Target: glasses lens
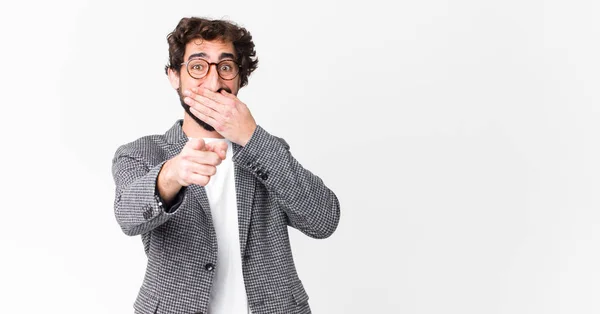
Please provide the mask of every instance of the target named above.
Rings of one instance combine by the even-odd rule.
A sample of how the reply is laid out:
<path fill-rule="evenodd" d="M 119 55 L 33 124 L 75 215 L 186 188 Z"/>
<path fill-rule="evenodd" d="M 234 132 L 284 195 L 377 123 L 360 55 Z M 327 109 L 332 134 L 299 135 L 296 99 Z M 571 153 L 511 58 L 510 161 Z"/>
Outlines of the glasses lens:
<path fill-rule="evenodd" d="M 199 59 L 193 59 L 195 60 L 190 60 L 188 63 L 188 71 L 191 76 L 195 78 L 200 78 L 206 75 L 207 72 L 209 67 L 207 62 L 205 60 Z"/>
<path fill-rule="evenodd" d="M 239 70 L 237 65 L 234 61 L 230 60 L 224 60 L 219 63 L 217 69 L 219 74 L 223 79 L 227 79 L 227 80 L 235 78 L 237 75 Z"/>

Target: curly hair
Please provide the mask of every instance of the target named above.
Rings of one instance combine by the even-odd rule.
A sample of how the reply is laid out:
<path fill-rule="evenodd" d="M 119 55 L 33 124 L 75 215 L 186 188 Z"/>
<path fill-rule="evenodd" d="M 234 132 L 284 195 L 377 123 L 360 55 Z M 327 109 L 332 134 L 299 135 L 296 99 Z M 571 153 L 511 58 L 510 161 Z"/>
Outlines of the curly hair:
<path fill-rule="evenodd" d="M 185 52 L 186 44 L 194 39 L 213 40 L 219 40 L 232 43 L 237 57 L 236 61 L 240 66 L 239 74 L 240 78 L 240 87 L 247 85 L 249 75 L 258 67 L 258 60 L 251 35 L 246 29 L 228 21 L 222 20 L 210 20 L 196 17 L 182 18 L 174 30 L 166 37 L 169 45 L 169 63 L 164 67 L 167 74 L 169 68 L 180 74 L 180 65 L 184 62 L 183 59 Z"/>

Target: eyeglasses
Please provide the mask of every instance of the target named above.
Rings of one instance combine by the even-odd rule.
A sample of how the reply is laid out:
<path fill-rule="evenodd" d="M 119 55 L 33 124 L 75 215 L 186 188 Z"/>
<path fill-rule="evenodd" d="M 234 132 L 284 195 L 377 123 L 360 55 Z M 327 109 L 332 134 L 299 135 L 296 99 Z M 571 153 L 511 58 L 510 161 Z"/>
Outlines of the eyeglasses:
<path fill-rule="evenodd" d="M 223 60 L 217 63 L 211 63 L 203 59 L 196 58 L 190 60 L 180 65 L 186 65 L 187 71 L 191 77 L 196 79 L 200 79 L 204 77 L 208 74 L 209 70 L 212 65 L 216 65 L 217 72 L 220 78 L 227 80 L 232 80 L 238 75 L 239 71 L 239 65 L 235 61 L 231 60 Z"/>

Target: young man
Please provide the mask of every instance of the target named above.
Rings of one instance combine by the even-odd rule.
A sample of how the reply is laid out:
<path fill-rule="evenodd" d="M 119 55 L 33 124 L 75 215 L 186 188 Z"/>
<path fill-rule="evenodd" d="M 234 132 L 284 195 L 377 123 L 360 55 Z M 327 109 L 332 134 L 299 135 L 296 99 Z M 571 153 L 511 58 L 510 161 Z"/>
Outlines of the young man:
<path fill-rule="evenodd" d="M 310 313 L 308 298 L 294 266 L 287 227 L 291 226 L 314 238 L 326 238 L 336 230 L 340 214 L 339 203 L 334 193 L 316 176 L 301 166 L 291 154 L 285 141 L 270 134 L 256 123 L 246 105 L 236 97 L 240 88 L 247 84 L 249 75 L 257 68 L 257 61 L 251 35 L 247 30 L 227 21 L 184 17 L 169 36 L 169 62 L 166 69 L 171 84 L 178 92 L 185 116 L 164 134 L 146 136 L 120 147 L 113 158 L 113 174 L 116 186 L 115 213 L 118 222 L 126 235 L 141 235 L 148 261 L 145 278 L 134 306 L 136 313 L 228 313 Z"/>

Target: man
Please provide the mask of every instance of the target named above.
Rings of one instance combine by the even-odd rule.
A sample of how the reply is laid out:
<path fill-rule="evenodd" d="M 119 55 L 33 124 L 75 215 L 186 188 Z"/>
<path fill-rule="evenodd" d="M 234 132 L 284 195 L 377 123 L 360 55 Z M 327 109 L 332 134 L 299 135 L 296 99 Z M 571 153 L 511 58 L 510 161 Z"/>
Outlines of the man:
<path fill-rule="evenodd" d="M 339 203 L 334 193 L 324 185 L 321 179 L 302 167 L 291 154 L 285 141 L 270 134 L 256 123 L 247 106 L 237 98 L 238 90 L 247 84 L 249 76 L 258 64 L 251 35 L 247 30 L 227 21 L 184 17 L 169 36 L 169 62 L 166 69 L 172 87 L 177 90 L 185 116 L 163 135 L 150 135 L 119 147 L 113 160 L 113 174 L 116 186 L 115 216 L 126 235 L 141 235 L 148 261 L 146 274 L 134 306 L 136 313 L 254 313 L 310 313 L 308 298 L 294 266 L 287 227 L 291 226 L 314 238 L 326 238 L 336 230 L 340 214 Z"/>

